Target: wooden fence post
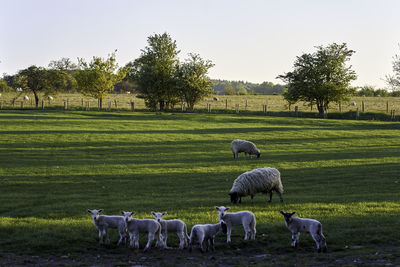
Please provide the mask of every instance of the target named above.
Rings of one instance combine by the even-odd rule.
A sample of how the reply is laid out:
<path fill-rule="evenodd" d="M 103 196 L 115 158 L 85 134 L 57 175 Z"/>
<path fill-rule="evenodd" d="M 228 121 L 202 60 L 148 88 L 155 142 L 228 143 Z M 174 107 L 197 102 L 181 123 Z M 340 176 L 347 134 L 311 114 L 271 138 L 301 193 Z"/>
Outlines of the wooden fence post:
<path fill-rule="evenodd" d="M 360 119 L 359 118 L 359 109 L 357 106 L 356 111 L 356 120 Z"/>
<path fill-rule="evenodd" d="M 21 101 L 21 109 L 25 108 L 24 107 L 24 103 L 25 102 Z"/>
<path fill-rule="evenodd" d="M 341 101 L 340 103 L 339 101 L 339 111 L 341 114 L 342 110 Z"/>
<path fill-rule="evenodd" d="M 265 108 L 265 113 L 269 112 L 268 111 L 268 101 L 266 101 Z"/>
<path fill-rule="evenodd" d="M 45 102 L 43 99 L 41 102 L 41 109 L 44 110 L 45 108 Z"/>
<path fill-rule="evenodd" d="M 327 119 L 328 115 L 327 117 L 327 109 L 328 108 L 324 107 L 323 114 L 324 119 Z"/>
<path fill-rule="evenodd" d="M 245 110 L 247 110 L 248 104 L 248 100 L 246 98 L 245 103 Z"/>
<path fill-rule="evenodd" d="M 295 106 L 295 116 L 298 117 L 298 106 Z"/>
<path fill-rule="evenodd" d="M 109 101 L 108 104 L 108 111 L 111 111 L 111 101 Z"/>
<path fill-rule="evenodd" d="M 131 111 L 133 112 L 135 107 L 135 103 L 132 101 L 130 102 L 131 106 Z"/>
<path fill-rule="evenodd" d="M 84 104 L 84 100 L 85 99 L 81 98 L 81 105 L 83 109 Z"/>
<path fill-rule="evenodd" d="M 67 101 L 64 101 L 64 110 L 67 110 Z"/>
<path fill-rule="evenodd" d="M 228 99 L 226 99 L 225 102 L 225 108 L 228 109 Z"/>
<path fill-rule="evenodd" d="M 118 108 L 117 100 L 116 99 L 114 100 L 115 108 Z"/>
<path fill-rule="evenodd" d="M 386 113 L 390 112 L 389 111 L 389 104 L 387 100 L 386 102 Z"/>
<path fill-rule="evenodd" d="M 235 107 L 235 111 L 238 115 L 239 111 L 239 104 L 236 104 Z"/>
<path fill-rule="evenodd" d="M 363 113 L 365 109 L 363 108 L 365 108 L 364 103 L 364 101 L 362 101 L 362 111 Z"/>
<path fill-rule="evenodd" d="M 0 101 L 0 111 L 2 108 L 2 101 Z"/>

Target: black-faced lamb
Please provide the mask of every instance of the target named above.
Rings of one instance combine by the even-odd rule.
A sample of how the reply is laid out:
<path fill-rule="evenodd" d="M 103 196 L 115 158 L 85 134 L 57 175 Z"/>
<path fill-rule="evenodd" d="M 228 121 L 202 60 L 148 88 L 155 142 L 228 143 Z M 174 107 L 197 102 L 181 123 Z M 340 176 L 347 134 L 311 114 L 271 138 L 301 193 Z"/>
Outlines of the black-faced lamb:
<path fill-rule="evenodd" d="M 151 247 L 151 243 L 153 242 L 154 238 L 156 238 L 157 242 L 156 246 L 161 247 L 163 243 L 161 233 L 161 225 L 156 220 L 150 219 L 138 219 L 131 217 L 136 212 L 126 212 L 124 216 L 128 231 L 130 239 L 130 247 L 139 248 L 139 233 L 148 233 L 148 241 L 143 251 L 145 251 Z"/>
<path fill-rule="evenodd" d="M 236 139 L 231 142 L 231 149 L 233 154 L 234 160 L 235 158 L 239 159 L 238 153 L 244 152 L 244 156 L 246 159 L 247 154 L 251 155 L 256 155 L 257 158 L 260 158 L 260 152 L 257 148 L 255 144 L 251 142 L 246 140 Z"/>
<path fill-rule="evenodd" d="M 216 250 L 215 249 L 214 245 L 215 235 L 219 232 L 227 233 L 227 227 L 225 223 L 224 222 L 220 222 L 216 224 L 198 224 L 193 226 L 191 230 L 191 234 L 190 235 L 188 249 L 190 253 L 192 250 L 192 246 L 196 238 L 197 238 L 200 248 L 201 252 L 205 252 L 209 250 L 210 246 L 212 251 Z"/>
<path fill-rule="evenodd" d="M 287 213 L 282 211 L 279 212 L 284 216 L 286 227 L 291 231 L 292 235 L 292 241 L 291 246 L 294 247 L 297 245 L 299 238 L 301 232 L 310 233 L 316 244 L 318 252 L 321 252 L 321 248 L 323 252 L 327 252 L 327 248 L 326 239 L 322 232 L 322 225 L 319 221 L 312 219 L 301 218 L 297 217 L 292 217 L 296 212 Z"/>
<path fill-rule="evenodd" d="M 253 198 L 256 193 L 265 193 L 270 195 L 269 201 L 270 203 L 272 199 L 272 195 L 273 191 L 276 191 L 280 197 L 280 201 L 283 202 L 282 195 L 283 191 L 283 187 L 280 176 L 280 172 L 274 168 L 266 167 L 268 168 L 260 168 L 249 171 L 242 174 L 235 179 L 232 187 L 229 194 L 231 198 L 231 203 L 236 204 L 237 202 L 241 203 L 241 197 L 249 195 L 251 196 L 251 201 L 253 204 Z"/>
<path fill-rule="evenodd" d="M 163 242 L 164 242 L 163 246 L 167 248 L 167 238 L 168 232 L 175 232 L 178 236 L 180 241 L 179 248 L 180 249 L 182 249 L 188 245 L 188 241 L 189 237 L 187 233 L 187 227 L 185 223 L 181 220 L 176 219 L 170 220 L 165 220 L 161 218 L 168 213 L 166 212 L 161 212 L 163 213 L 155 212 L 150 212 L 155 216 L 155 220 L 160 223 L 162 229 L 161 232 L 163 238 Z"/>
<path fill-rule="evenodd" d="M 255 216 L 252 212 L 248 211 L 242 211 L 234 213 L 226 213 L 226 211 L 230 210 L 230 207 L 225 207 L 223 206 L 219 207 L 215 206 L 215 208 L 219 213 L 219 218 L 220 222 L 225 222 L 227 229 L 227 243 L 231 242 L 230 234 L 231 235 L 232 226 L 236 226 L 243 225 L 244 230 L 245 234 L 244 240 L 248 240 L 249 235 L 251 235 L 251 240 L 255 240 L 256 230 L 256 221 Z"/>
<path fill-rule="evenodd" d="M 88 209 L 87 212 L 91 214 L 93 219 L 93 222 L 96 228 L 99 232 L 99 243 L 102 244 L 103 242 L 103 237 L 106 236 L 106 243 L 109 244 L 110 242 L 108 235 L 108 229 L 111 228 L 118 229 L 120 236 L 120 238 L 117 244 L 118 246 L 123 240 L 126 243 L 128 235 L 125 221 L 124 216 L 114 216 L 100 215 L 101 212 L 103 212 L 103 209 L 97 210 L 96 209 L 92 210 Z M 125 212 L 122 212 L 123 215 L 125 215 Z"/>

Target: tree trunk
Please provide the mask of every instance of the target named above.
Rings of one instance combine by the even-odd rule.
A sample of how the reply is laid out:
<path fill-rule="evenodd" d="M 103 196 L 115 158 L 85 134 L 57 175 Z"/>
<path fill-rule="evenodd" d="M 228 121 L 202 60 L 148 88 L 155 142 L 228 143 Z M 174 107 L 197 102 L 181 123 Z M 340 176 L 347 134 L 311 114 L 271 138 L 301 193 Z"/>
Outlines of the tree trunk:
<path fill-rule="evenodd" d="M 164 111 L 164 110 L 165 106 L 164 108 L 165 104 L 164 101 L 159 101 L 159 109 L 160 111 Z"/>
<path fill-rule="evenodd" d="M 37 109 L 39 106 L 39 97 L 36 91 L 33 91 L 35 99 L 35 105 Z"/>
<path fill-rule="evenodd" d="M 317 106 L 319 114 L 322 114 L 320 115 L 324 114 L 324 106 L 320 104 L 317 104 Z"/>
<path fill-rule="evenodd" d="M 102 99 L 103 100 L 101 96 L 98 100 L 99 100 L 99 109 L 102 109 L 102 101 L 103 103 Z"/>

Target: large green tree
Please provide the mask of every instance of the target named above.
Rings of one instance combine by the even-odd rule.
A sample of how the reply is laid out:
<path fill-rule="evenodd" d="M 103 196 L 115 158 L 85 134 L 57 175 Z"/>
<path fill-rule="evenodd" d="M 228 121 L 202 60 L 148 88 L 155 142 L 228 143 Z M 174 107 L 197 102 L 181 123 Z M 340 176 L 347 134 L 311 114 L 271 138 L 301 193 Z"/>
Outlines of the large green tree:
<path fill-rule="evenodd" d="M 38 67 L 33 65 L 26 69 L 20 70 L 15 78 L 16 84 L 24 90 L 30 90 L 34 94 L 36 107 L 40 106 L 39 105 L 39 101 L 40 95 L 47 95 L 55 92 L 55 84 L 64 78 L 62 73 L 55 70 L 49 70 L 42 67 Z"/>
<path fill-rule="evenodd" d="M 400 90 L 400 55 L 396 54 L 393 58 L 392 66 L 394 74 L 392 75 L 387 75 L 386 78 L 387 83 L 388 83 L 393 90 Z M 399 46 L 400 48 L 400 45 Z"/>
<path fill-rule="evenodd" d="M 53 70 L 57 71 L 59 73 L 58 77 L 60 78 L 55 81 L 55 82 L 53 86 L 55 87 L 56 91 L 71 92 L 75 92 L 77 89 L 77 83 L 75 77 L 74 77 L 79 67 L 68 58 L 62 58 L 59 60 L 54 60 L 49 63 L 48 67 Z"/>
<path fill-rule="evenodd" d="M 174 73 L 176 66 L 179 62 L 177 57 L 180 51 L 177 48 L 176 41 L 171 38 L 169 34 L 165 33 L 161 34 L 155 34 L 147 38 L 148 44 L 142 51 L 140 57 L 133 62 L 129 62 L 127 66 L 130 70 L 128 75 L 130 80 L 137 85 L 136 91 L 140 94 L 137 96 L 144 99 L 147 107 L 155 110 L 158 107 L 160 111 L 170 108 L 179 101 L 179 96 L 176 89 L 176 81 L 174 78 Z"/>
<path fill-rule="evenodd" d="M 118 65 L 116 61 L 115 51 L 105 59 L 98 57 L 94 56 L 91 62 L 87 63 L 84 59 L 80 58 L 78 59 L 79 63 L 79 68 L 75 76 L 77 83 L 79 88 L 83 94 L 98 99 L 99 103 L 99 107 L 102 108 L 103 100 L 104 96 L 105 96 L 114 89 L 114 85 L 122 81 L 128 72 L 127 68 L 118 69 Z"/>
<path fill-rule="evenodd" d="M 306 53 L 296 58 L 293 71 L 278 76 L 277 78 L 281 79 L 287 83 L 288 89 L 284 94 L 284 98 L 291 104 L 301 101 L 307 102 L 311 105 L 316 104 L 319 112 L 321 115 L 331 102 L 339 102 L 347 99 L 350 94 L 354 93 L 354 88 L 350 88 L 350 82 L 356 79 L 356 74 L 347 63 L 355 51 L 348 49 L 346 43 L 338 44 L 334 43 L 325 47 L 320 45 L 316 47 L 317 51 L 313 53 Z"/>
<path fill-rule="evenodd" d="M 204 60 L 197 54 L 189 54 L 189 58 L 187 59 L 183 63 L 176 66 L 176 82 L 179 94 L 183 101 L 187 103 L 189 110 L 193 111 L 194 105 L 198 102 L 203 98 L 213 93 L 212 84 L 213 84 L 211 80 L 207 75 L 209 69 L 215 65 L 210 60 Z"/>

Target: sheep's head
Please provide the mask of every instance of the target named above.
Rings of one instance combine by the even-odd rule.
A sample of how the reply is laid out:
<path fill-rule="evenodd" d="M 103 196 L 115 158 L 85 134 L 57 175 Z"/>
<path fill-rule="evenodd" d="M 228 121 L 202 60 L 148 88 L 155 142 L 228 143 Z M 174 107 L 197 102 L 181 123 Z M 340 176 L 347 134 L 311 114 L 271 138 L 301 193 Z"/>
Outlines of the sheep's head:
<path fill-rule="evenodd" d="M 96 210 L 97 209 L 92 210 L 88 209 L 87 212 L 91 214 L 93 219 L 96 220 L 94 219 L 98 219 L 99 214 L 104 211 L 102 210 L 104 209 Z"/>
<path fill-rule="evenodd" d="M 219 207 L 215 206 L 215 209 L 218 211 L 219 215 L 219 220 L 222 221 L 223 221 L 223 216 L 224 216 L 226 211 L 230 210 L 230 207 L 225 207 L 223 206 Z"/>
<path fill-rule="evenodd" d="M 162 216 L 166 215 L 168 213 L 166 212 L 159 213 L 157 212 L 153 212 L 152 210 L 151 214 L 155 216 L 155 220 L 158 222 L 160 222 L 162 220 Z"/>
<path fill-rule="evenodd" d="M 131 216 L 135 214 L 135 212 L 127 212 L 121 211 L 122 215 L 123 213 L 124 219 L 126 223 L 130 221 L 131 217 Z"/>
<path fill-rule="evenodd" d="M 285 213 L 287 212 L 280 211 L 280 212 L 284 217 L 286 224 L 290 223 L 292 220 L 292 216 L 296 213 L 295 211 L 290 213 Z"/>
<path fill-rule="evenodd" d="M 259 150 L 257 150 L 256 157 L 256 158 L 260 158 L 260 156 L 261 154 Z"/>
<path fill-rule="evenodd" d="M 238 193 L 236 192 L 233 192 L 229 193 L 231 199 L 231 203 L 234 204 L 235 204 L 239 201 L 240 197 Z"/>

